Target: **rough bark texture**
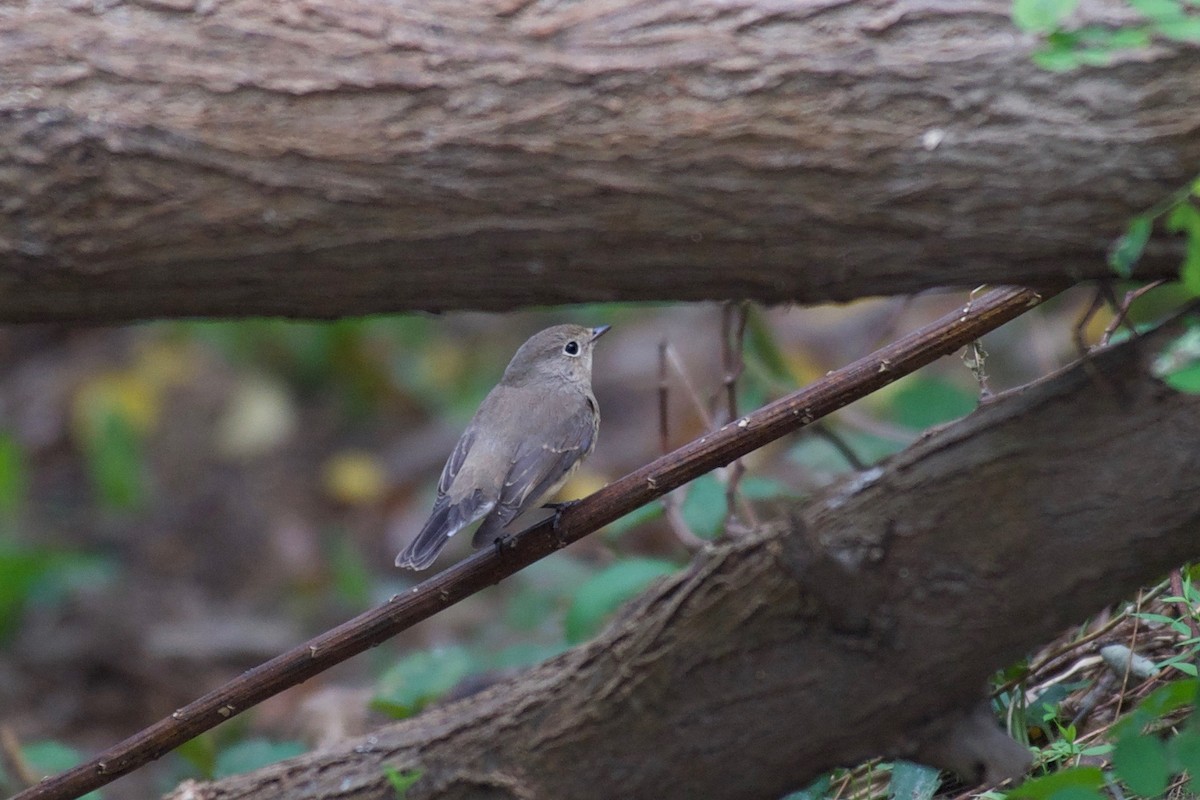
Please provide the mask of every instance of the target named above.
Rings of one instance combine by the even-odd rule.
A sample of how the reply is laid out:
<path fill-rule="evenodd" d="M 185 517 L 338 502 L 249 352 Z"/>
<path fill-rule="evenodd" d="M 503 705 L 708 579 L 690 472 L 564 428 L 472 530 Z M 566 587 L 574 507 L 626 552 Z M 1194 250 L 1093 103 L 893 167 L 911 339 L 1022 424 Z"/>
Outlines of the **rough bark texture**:
<path fill-rule="evenodd" d="M 96 0 L 50 3 L 16 1 L 0 6 L 0 320 L 110 320 L 148 316 L 277 314 L 323 316 L 407 309 L 490 308 L 577 301 L 750 297 L 775 302 L 840 299 L 948 284 L 1014 283 L 1103 275 L 1103 251 L 1127 218 L 1190 178 L 1200 160 L 1200 49 L 1162 43 L 1106 68 L 1051 75 L 1029 63 L 1032 42 L 1008 22 L 1009 0 L 788 0 L 496 0 L 492 2 L 337 0 Z M 1084 2 L 1080 21 L 1113 22 L 1120 3 Z M 1168 272 L 1172 260 L 1157 249 L 1146 272 Z"/>
<path fill-rule="evenodd" d="M 181 786 L 177 798 L 386 798 L 385 765 L 423 770 L 407 798 L 777 798 L 831 767 L 878 754 L 947 761 L 945 733 L 979 700 L 988 673 L 1200 551 L 1200 398 L 1173 393 L 1145 372 L 1153 346 L 1124 345 L 1094 361 L 992 402 L 962 422 L 933 433 L 884 466 L 852 480 L 763 534 L 700 554 L 686 572 L 657 586 L 629 607 L 597 640 L 489 690 L 339 747 L 216 784 Z"/>

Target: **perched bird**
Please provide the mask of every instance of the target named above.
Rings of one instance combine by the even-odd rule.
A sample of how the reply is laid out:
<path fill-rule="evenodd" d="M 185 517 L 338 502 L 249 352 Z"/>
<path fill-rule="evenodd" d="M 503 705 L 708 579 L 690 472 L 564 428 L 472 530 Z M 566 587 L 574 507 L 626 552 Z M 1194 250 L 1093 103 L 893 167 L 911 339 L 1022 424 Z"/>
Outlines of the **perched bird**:
<path fill-rule="evenodd" d="M 518 349 L 496 387 L 486 397 L 443 467 L 432 512 L 418 535 L 396 558 L 396 567 L 420 570 L 431 565 L 453 534 L 482 518 L 472 542 L 477 549 L 502 537 L 501 530 L 519 514 L 553 496 L 594 447 L 599 423 L 598 405 L 591 388 L 592 356 L 595 343 L 611 326 L 589 328 L 576 325 L 558 325 L 535 334 Z"/>

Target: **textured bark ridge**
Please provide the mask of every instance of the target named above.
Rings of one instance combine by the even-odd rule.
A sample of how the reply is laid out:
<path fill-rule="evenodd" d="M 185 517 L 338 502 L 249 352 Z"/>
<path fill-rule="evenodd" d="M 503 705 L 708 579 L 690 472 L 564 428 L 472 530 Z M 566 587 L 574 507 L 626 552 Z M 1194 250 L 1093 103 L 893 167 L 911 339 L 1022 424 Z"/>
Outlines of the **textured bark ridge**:
<path fill-rule="evenodd" d="M 1030 42 L 1008 22 L 1009 0 L 813 0 L 782 3 L 769 0 L 496 0 L 492 2 L 336 0 L 89 0 L 71 3 L 5 2 L 0 13 L 0 320 L 110 320 L 151 316 L 276 314 L 322 316 L 410 309 L 488 308 L 579 301 L 750 297 L 775 302 L 841 299 L 952 284 L 1041 282 L 1104 275 L 1103 253 L 1128 217 L 1192 177 L 1200 158 L 1200 49 L 1163 43 L 1104 68 L 1051 75 L 1029 63 Z M 1080 21 L 1119 21 L 1117 0 L 1083 2 Z M 1162 249 L 1152 250 L 1146 272 L 1168 272 L 1173 262 Z"/>
<path fill-rule="evenodd" d="M 998 398 L 965 420 L 933 433 L 890 462 L 842 485 L 760 534 L 701 553 L 683 574 L 664 581 L 632 604 L 597 640 L 484 692 L 339 747 L 213 784 L 186 784 L 175 798 L 386 798 L 385 766 L 423 771 L 408 798 L 778 798 L 833 766 L 880 754 L 922 759 L 978 774 L 1004 772 L 1006 753 L 975 713 L 988 673 L 1200 551 L 1200 398 L 1174 393 L 1148 375 L 1145 366 L 1156 346 L 1128 344 L 1029 388 Z"/>

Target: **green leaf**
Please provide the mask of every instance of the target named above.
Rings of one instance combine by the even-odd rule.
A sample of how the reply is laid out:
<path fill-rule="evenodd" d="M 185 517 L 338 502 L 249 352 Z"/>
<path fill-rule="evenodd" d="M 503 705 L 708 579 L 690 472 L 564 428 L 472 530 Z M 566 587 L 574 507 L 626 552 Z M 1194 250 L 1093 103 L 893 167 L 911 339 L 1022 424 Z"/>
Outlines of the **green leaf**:
<path fill-rule="evenodd" d="M 1165 791 L 1170 776 L 1168 765 L 1166 749 L 1161 741 L 1152 736 L 1139 734 L 1122 737 L 1116 744 L 1112 756 L 1114 770 L 1119 778 L 1135 793 L 1148 797 L 1155 797 Z"/>
<path fill-rule="evenodd" d="M 88 586 L 93 588 L 111 581 L 115 576 L 115 564 L 98 558 L 22 545 L 0 537 L 0 641 L 15 631 L 20 619 L 20 612 L 29 604 L 54 604 L 62 601 L 78 588 Z"/>
<path fill-rule="evenodd" d="M 45 740 L 30 743 L 21 748 L 22 756 L 35 775 L 50 776 L 67 770 L 77 765 L 82 759 L 81 754 L 74 747 L 52 740 Z M 82 796 L 81 800 L 99 800 L 101 794 L 96 790 Z"/>
<path fill-rule="evenodd" d="M 1193 43 L 1200 42 L 1200 17 L 1188 17 L 1161 21 L 1156 26 L 1157 31 L 1166 38 L 1176 41 Z"/>
<path fill-rule="evenodd" d="M 560 654 L 567 649 L 567 644 L 563 642 L 548 644 L 542 644 L 527 642 L 512 645 L 502 649 L 487 658 L 487 664 L 489 668 L 499 670 L 509 670 L 533 666 Z"/>
<path fill-rule="evenodd" d="M 211 780 L 216 766 L 217 748 L 215 736 L 211 732 L 207 732 L 187 741 L 175 749 L 175 753 L 192 767 L 200 778 Z"/>
<path fill-rule="evenodd" d="M 1113 61 L 1114 52 L 1112 48 L 1106 47 L 1099 48 L 1081 48 L 1075 52 L 1075 57 L 1078 63 L 1082 65 L 1102 67 L 1110 65 Z"/>
<path fill-rule="evenodd" d="M 746 476 L 740 483 L 738 487 L 739 492 L 742 497 L 755 500 L 772 499 L 792 495 L 793 491 L 785 484 L 780 481 L 759 476 Z"/>
<path fill-rule="evenodd" d="M 1036 33 L 1048 33 L 1058 28 L 1074 10 L 1079 0 L 1014 0 L 1012 10 L 1012 21 L 1024 31 Z"/>
<path fill-rule="evenodd" d="M 115 509 L 131 509 L 140 505 L 144 497 L 142 444 L 138 434 L 128 419 L 117 410 L 103 410 L 96 431 L 86 444 L 85 449 L 86 461 L 91 480 L 104 504 Z"/>
<path fill-rule="evenodd" d="M 902 425 L 918 430 L 924 430 L 934 425 L 964 416 L 972 412 L 977 406 L 977 397 L 971 392 L 940 378 L 914 375 L 901 380 L 891 398 L 896 421 Z"/>
<path fill-rule="evenodd" d="M 1126 232 L 1118 238 L 1110 250 L 1108 260 L 1110 268 L 1117 274 L 1126 278 L 1130 277 L 1134 266 L 1140 258 L 1149 239 L 1152 229 L 1152 220 L 1146 216 L 1139 216 L 1134 218 L 1129 222 Z"/>
<path fill-rule="evenodd" d="M 647 522 L 660 518 L 663 514 L 663 507 L 658 503 L 650 503 L 635 510 L 619 518 L 605 527 L 604 534 L 609 539 L 615 539 L 627 532 Z"/>
<path fill-rule="evenodd" d="M 1180 660 L 1171 664 L 1174 669 L 1190 677 L 1194 678 L 1200 675 L 1196 665 L 1188 658 L 1181 658 Z M 1180 389 L 1182 391 L 1193 394 L 1200 394 L 1200 388 L 1193 387 L 1186 390 Z"/>
<path fill-rule="evenodd" d="M 1185 250 L 1185 258 L 1181 268 L 1181 280 L 1186 290 L 1194 297 L 1200 296 L 1200 230 L 1192 230 L 1189 235 Z"/>
<path fill-rule="evenodd" d="M 1170 740 L 1168 747 L 1170 758 L 1177 771 L 1187 771 L 1190 775 L 1200 777 L 1200 732 L 1193 728 L 1179 733 Z"/>
<path fill-rule="evenodd" d="M 394 767 L 386 766 L 384 769 L 384 773 L 398 800 L 403 800 L 406 798 L 408 789 L 419 780 L 422 774 L 420 770 L 406 770 L 402 771 Z"/>
<path fill-rule="evenodd" d="M 456 646 L 417 652 L 403 658 L 386 671 L 379 681 L 379 690 L 372 701 L 372 707 L 397 718 L 404 718 L 414 715 L 430 702 L 444 695 L 472 672 L 473 660 L 469 652 L 464 648 Z"/>
<path fill-rule="evenodd" d="M 894 762 L 888 793 L 890 800 L 930 800 L 940 786 L 940 771 L 936 768 L 901 760 Z"/>
<path fill-rule="evenodd" d="M 1194 371 L 1200 364 L 1200 328 L 1191 328 L 1168 343 L 1160 352 L 1151 365 L 1151 374 L 1178 390 L 1193 394 L 1196 380 Z"/>
<path fill-rule="evenodd" d="M 7 432 L 1 432 L 0 437 L 0 513 L 10 514 L 20 509 L 26 496 L 28 479 L 23 452 L 18 442 Z"/>
<path fill-rule="evenodd" d="M 1125 50 L 1141 48 L 1149 45 L 1152 40 L 1152 31 L 1145 27 L 1134 27 L 1114 29 L 1096 27 L 1096 31 L 1100 32 L 1095 43 L 1113 50 Z"/>
<path fill-rule="evenodd" d="M 1129 5 L 1144 16 L 1152 20 L 1158 21 L 1175 19 L 1184 15 L 1185 11 L 1177 0 L 1128 0 Z"/>
<path fill-rule="evenodd" d="M 358 608 L 369 606 L 372 598 L 372 576 L 365 559 L 352 538 L 348 536 L 336 536 L 332 538 L 331 552 L 329 558 L 336 593 L 350 606 Z"/>
<path fill-rule="evenodd" d="M 295 757 L 305 753 L 307 749 L 303 743 L 296 741 L 287 741 L 275 742 L 262 738 L 249 738 L 230 746 L 219 753 L 215 761 L 213 776 L 217 779 L 252 771 L 282 760 Z"/>
<path fill-rule="evenodd" d="M 1110 800 L 1105 794 L 1098 790 L 1089 788 L 1082 786 L 1070 786 L 1054 792 L 1048 800 Z"/>
<path fill-rule="evenodd" d="M 1047 800 L 1061 791 L 1068 789 L 1080 789 L 1098 791 L 1104 784 L 1104 776 L 1100 768 L 1091 766 L 1066 769 L 1040 777 L 1028 780 L 1008 793 L 1010 800 L 1018 798 L 1031 798 L 1031 800 Z"/>
<path fill-rule="evenodd" d="M 1183 233 L 1187 232 L 1193 235 L 1200 233 L 1200 209 L 1190 202 L 1182 202 L 1171 208 L 1164 220 L 1164 226 L 1167 231 L 1174 233 Z"/>
<path fill-rule="evenodd" d="M 1138 706 L 1138 711 L 1147 714 L 1156 719 L 1196 702 L 1198 682 L 1194 680 L 1176 680 L 1158 688 L 1145 697 Z"/>
<path fill-rule="evenodd" d="M 1066 72 L 1078 68 L 1081 64 L 1074 50 L 1055 46 L 1048 46 L 1034 53 L 1031 58 L 1035 65 L 1045 70 L 1053 72 Z"/>
<path fill-rule="evenodd" d="M 728 509 L 725 494 L 725 487 L 710 473 L 701 476 L 689 484 L 686 496 L 681 509 L 683 517 L 690 530 L 702 538 L 713 539 L 721 532 Z"/>
<path fill-rule="evenodd" d="M 586 640 L 598 631 L 611 614 L 625 602 L 642 591 L 647 585 L 661 577 L 675 572 L 679 567 L 672 562 L 658 559 L 634 558 L 617 562 L 595 574 L 579 588 L 565 618 L 565 633 L 567 641 L 573 644 Z"/>
<path fill-rule="evenodd" d="M 778 347 L 768 321 L 762 311 L 752 306 L 748 311 L 744 345 L 746 359 L 758 364 L 769 377 L 778 384 L 789 386 L 795 384 L 795 378 L 788 367 L 786 359 Z"/>
<path fill-rule="evenodd" d="M 1164 382 L 1174 390 L 1188 394 L 1200 394 L 1200 362 L 1170 373 L 1163 377 Z M 1189 674 L 1197 674 L 1193 665 Z M 1184 667 L 1181 663 L 1178 667 Z"/>

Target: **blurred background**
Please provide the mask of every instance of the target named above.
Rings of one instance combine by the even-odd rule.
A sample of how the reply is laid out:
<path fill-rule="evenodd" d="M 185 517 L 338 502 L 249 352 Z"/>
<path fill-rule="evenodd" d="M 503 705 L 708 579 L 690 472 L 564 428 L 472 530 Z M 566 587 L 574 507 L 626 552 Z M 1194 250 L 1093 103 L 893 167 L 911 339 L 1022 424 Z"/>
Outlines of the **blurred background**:
<path fill-rule="evenodd" d="M 237 674 L 410 587 L 420 576 L 393 569 L 393 556 L 424 522 L 442 464 L 463 428 L 520 343 L 537 329 L 562 322 L 614 326 L 596 350 L 595 387 L 603 419 L 597 450 L 561 496 L 580 497 L 660 455 L 660 343 L 668 343 L 669 446 L 677 447 L 727 419 L 722 340 L 727 307 L 595 305 L 500 315 L 462 313 L 306 323 L 285 321 L 163 322 L 117 328 L 13 327 L 0 331 L 0 790 L 15 791 L 22 772 L 54 772 L 137 731 Z M 674 494 L 671 516 L 657 502 L 347 663 L 281 695 L 102 791 L 106 798 L 144 797 L 168 790 L 183 778 L 220 776 L 252 768 L 364 730 L 544 659 L 593 635 L 619 604 L 658 577 L 684 566 L 697 545 L 770 516 L 779 503 L 800 501 L 854 469 L 901 449 L 926 428 L 970 413 L 981 395 L 976 373 L 956 354 L 830 417 L 821 430 L 788 437 L 746 459 L 737 513 L 730 515 L 725 490 L 730 471 L 704 477 Z M 812 381 L 967 301 L 966 291 L 831 307 L 747 309 L 737 399 L 743 413 Z M 1074 359 L 1073 329 L 1092 299 L 1091 289 L 1069 292 L 984 339 L 984 371 L 994 393 L 1028 382 Z M 457 535 L 434 571 L 468 553 L 470 534 Z M 1082 331 L 1094 343 L 1112 317 L 1104 309 Z M 1149 310 L 1170 300 L 1170 286 L 1145 298 Z"/>

